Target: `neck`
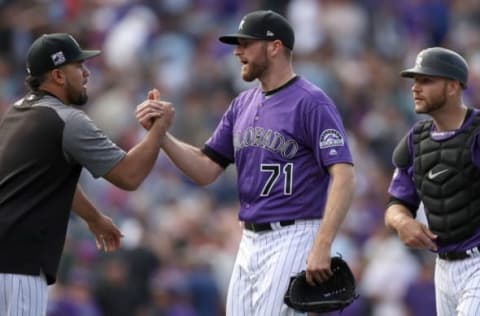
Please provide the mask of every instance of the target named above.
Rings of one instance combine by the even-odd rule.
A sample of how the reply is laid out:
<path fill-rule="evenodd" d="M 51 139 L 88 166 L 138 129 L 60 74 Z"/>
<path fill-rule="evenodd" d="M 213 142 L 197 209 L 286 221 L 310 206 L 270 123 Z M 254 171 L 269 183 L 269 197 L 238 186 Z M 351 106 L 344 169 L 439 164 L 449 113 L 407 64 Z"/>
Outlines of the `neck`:
<path fill-rule="evenodd" d="M 259 78 L 261 89 L 265 92 L 277 89 L 292 79 L 295 75 L 290 63 L 286 65 L 282 65 L 265 74 L 262 78 Z"/>
<path fill-rule="evenodd" d="M 48 84 L 44 84 L 39 87 L 39 91 L 43 91 L 53 96 L 54 96 L 64 103 L 67 104 L 65 95 L 64 94 L 62 90 L 53 86 Z"/>
<path fill-rule="evenodd" d="M 437 131 L 442 132 L 447 131 L 451 131 L 459 129 L 462 125 L 466 116 L 467 108 L 464 104 L 451 110 L 447 112 L 437 113 L 433 118 L 434 123 L 436 127 Z"/>

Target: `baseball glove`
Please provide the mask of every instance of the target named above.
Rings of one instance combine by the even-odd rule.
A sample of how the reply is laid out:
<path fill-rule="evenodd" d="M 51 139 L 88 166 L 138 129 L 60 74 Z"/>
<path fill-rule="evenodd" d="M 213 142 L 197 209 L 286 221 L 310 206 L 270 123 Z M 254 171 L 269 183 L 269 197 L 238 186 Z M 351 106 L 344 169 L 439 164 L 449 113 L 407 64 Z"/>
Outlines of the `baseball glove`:
<path fill-rule="evenodd" d="M 326 281 L 314 286 L 312 286 L 306 282 L 306 272 L 302 271 L 296 275 L 291 277 L 288 288 L 284 297 L 284 302 L 289 306 L 297 311 L 323 313 L 338 310 L 342 310 L 350 304 L 358 297 L 355 290 L 355 280 L 351 271 L 347 263 L 339 256 L 331 257 L 331 268 L 333 275 Z"/>

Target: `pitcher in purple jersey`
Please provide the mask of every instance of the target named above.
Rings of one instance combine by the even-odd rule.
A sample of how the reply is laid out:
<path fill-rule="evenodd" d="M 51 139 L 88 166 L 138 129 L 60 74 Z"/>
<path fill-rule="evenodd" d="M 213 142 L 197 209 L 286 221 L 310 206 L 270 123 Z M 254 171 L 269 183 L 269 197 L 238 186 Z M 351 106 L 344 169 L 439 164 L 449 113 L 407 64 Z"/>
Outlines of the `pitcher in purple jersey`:
<path fill-rule="evenodd" d="M 390 200 L 385 215 L 385 223 L 398 234 L 402 242 L 413 249 L 427 249 L 438 253 L 435 270 L 435 290 L 437 315 L 480 315 L 480 294 L 478 286 L 480 282 L 480 198 L 478 192 L 480 188 L 480 118 L 479 111 L 467 107 L 462 101 L 462 91 L 467 85 L 468 67 L 464 58 L 454 51 L 439 47 L 433 47 L 424 50 L 418 54 L 415 66 L 402 72 L 401 76 L 414 78 L 414 83 L 411 89 L 416 113 L 427 114 L 432 118 L 417 123 L 398 144 L 393 154 L 393 162 L 396 168 L 389 188 Z M 421 202 L 424 207 L 428 226 L 421 223 L 414 218 Z"/>
<path fill-rule="evenodd" d="M 168 133 L 162 144 L 164 151 L 185 174 L 201 185 L 207 185 L 214 181 L 229 164 L 234 163 L 237 169 L 240 206 L 239 216 L 244 228 L 230 283 L 227 300 L 227 315 L 302 315 L 282 302 L 290 277 L 301 270 L 306 270 L 309 283 L 320 282 L 331 276 L 330 263 L 331 245 L 351 203 L 354 187 L 354 173 L 352 159 L 342 121 L 332 100 L 319 88 L 293 72 L 292 63 L 292 51 L 294 44 L 294 32 L 289 23 L 284 17 L 272 11 L 256 11 L 246 15 L 239 24 L 238 33 L 222 36 L 218 39 L 224 43 L 236 45 L 234 52 L 241 64 L 241 76 L 246 81 L 259 80 L 259 86 L 240 93 L 231 103 L 214 132 L 201 150 L 179 140 Z M 156 109 L 150 106 L 137 107 L 137 118 L 146 129 L 150 128 Z"/>

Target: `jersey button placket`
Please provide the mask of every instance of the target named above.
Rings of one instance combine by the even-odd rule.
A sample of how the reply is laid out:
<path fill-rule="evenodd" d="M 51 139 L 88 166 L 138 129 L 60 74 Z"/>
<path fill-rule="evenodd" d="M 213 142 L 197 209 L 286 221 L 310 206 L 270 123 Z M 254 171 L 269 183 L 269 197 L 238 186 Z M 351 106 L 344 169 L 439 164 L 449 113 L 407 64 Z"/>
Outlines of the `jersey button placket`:
<path fill-rule="evenodd" d="M 259 120 L 260 116 L 260 112 L 263 106 L 263 102 L 259 104 L 256 110 L 256 114 L 254 118 L 254 122 L 257 122 Z"/>

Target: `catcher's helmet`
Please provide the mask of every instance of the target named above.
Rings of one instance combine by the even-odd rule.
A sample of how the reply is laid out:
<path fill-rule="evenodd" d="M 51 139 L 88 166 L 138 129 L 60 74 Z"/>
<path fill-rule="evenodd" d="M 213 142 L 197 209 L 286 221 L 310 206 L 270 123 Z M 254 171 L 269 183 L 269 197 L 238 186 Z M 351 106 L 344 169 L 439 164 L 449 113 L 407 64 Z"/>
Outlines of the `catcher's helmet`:
<path fill-rule="evenodd" d="M 413 77 L 416 75 L 423 75 L 441 77 L 447 78 L 459 81 L 463 89 L 465 89 L 467 85 L 468 73 L 468 66 L 464 58 L 454 51 L 440 47 L 433 47 L 422 50 L 417 56 L 414 68 L 407 69 L 401 72 L 401 77 Z"/>

